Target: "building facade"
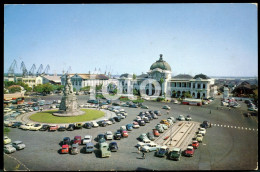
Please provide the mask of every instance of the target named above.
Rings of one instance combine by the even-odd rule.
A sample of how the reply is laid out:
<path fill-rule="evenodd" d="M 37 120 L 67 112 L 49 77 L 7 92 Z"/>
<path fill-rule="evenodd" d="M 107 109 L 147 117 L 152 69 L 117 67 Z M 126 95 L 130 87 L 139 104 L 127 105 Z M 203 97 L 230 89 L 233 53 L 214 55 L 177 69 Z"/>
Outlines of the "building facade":
<path fill-rule="evenodd" d="M 134 89 L 140 91 L 140 87 L 143 82 L 148 79 L 152 79 L 157 81 L 160 85 L 161 89 L 160 96 L 167 97 L 180 97 L 185 95 L 185 93 L 189 93 L 193 98 L 204 98 L 213 97 L 217 92 L 217 88 L 214 84 L 216 80 L 211 78 L 203 74 L 199 74 L 193 77 L 186 74 L 182 74 L 172 77 L 172 70 L 170 66 L 167 62 L 163 60 L 162 53 L 159 59 L 151 65 L 150 70 L 145 74 L 140 75 L 133 79 L 133 75 L 125 74 L 121 75 L 119 80 L 123 87 L 123 92 L 127 92 L 128 89 L 131 93 Z M 155 84 L 151 83 L 147 83 L 145 87 L 145 93 L 150 96 L 154 95 L 156 91 Z"/>

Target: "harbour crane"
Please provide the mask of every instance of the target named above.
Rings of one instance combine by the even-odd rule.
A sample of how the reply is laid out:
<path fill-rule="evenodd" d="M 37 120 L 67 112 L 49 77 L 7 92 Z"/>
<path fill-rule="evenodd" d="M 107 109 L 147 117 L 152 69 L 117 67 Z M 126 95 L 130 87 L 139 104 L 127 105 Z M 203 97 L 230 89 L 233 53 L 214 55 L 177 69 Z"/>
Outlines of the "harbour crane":
<path fill-rule="evenodd" d="M 43 65 L 41 64 L 37 71 L 37 74 L 35 75 L 39 76 L 41 73 L 42 75 Z"/>
<path fill-rule="evenodd" d="M 28 76 L 28 72 L 25 65 L 23 61 L 22 61 L 20 69 L 22 70 L 22 76 Z"/>
<path fill-rule="evenodd" d="M 72 69 L 71 70 L 71 66 L 70 65 L 67 71 L 67 75 L 68 74 L 70 73 Z"/>
<path fill-rule="evenodd" d="M 36 68 L 36 65 L 34 63 L 29 72 L 30 77 L 31 76 L 34 76 L 34 72 Z"/>
<path fill-rule="evenodd" d="M 48 72 L 50 69 L 50 68 L 49 64 L 48 64 L 45 69 L 43 73 L 46 74 L 48 74 Z"/>
<path fill-rule="evenodd" d="M 10 77 L 14 76 L 14 72 L 15 66 L 17 70 L 17 65 L 16 60 L 14 60 L 8 70 L 8 75 L 9 77 L 12 76 Z"/>

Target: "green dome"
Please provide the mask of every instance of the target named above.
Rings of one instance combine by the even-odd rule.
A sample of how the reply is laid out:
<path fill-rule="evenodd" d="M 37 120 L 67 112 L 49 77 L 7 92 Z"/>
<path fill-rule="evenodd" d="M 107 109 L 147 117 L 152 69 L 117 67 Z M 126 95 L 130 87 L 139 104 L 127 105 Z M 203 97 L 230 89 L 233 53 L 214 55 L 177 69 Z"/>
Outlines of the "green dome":
<path fill-rule="evenodd" d="M 158 68 L 162 69 L 163 70 L 167 70 L 171 71 L 171 67 L 170 66 L 167 62 L 163 60 L 162 55 L 161 53 L 160 55 L 160 59 L 156 61 L 156 62 L 151 65 L 150 70 L 152 70 Z"/>

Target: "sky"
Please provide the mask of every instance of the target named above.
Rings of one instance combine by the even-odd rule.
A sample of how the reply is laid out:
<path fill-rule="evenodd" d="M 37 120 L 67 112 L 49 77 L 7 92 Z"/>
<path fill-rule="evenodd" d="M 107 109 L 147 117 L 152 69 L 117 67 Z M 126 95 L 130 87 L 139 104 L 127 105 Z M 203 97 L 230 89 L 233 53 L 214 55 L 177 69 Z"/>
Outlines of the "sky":
<path fill-rule="evenodd" d="M 23 61 L 28 71 L 36 64 L 36 72 L 42 63 L 44 70 L 49 63 L 50 68 L 49 74 L 57 73 L 61 74 L 63 70 L 67 71 L 71 67 L 70 73 L 84 73 L 93 72 L 100 69 L 102 74 L 106 71 L 116 75 L 127 73 L 140 75 L 149 71 L 151 65 L 163 54 L 163 58 L 171 67 L 173 76 L 180 74 L 189 74 L 193 76 L 202 73 L 208 76 L 258 76 L 258 51 L 257 6 L 248 3 L 202 4 L 192 4 L 31 4 L 5 5 L 4 10 L 4 72 L 7 72 L 13 61 L 18 61 L 14 72 L 19 72 Z"/>

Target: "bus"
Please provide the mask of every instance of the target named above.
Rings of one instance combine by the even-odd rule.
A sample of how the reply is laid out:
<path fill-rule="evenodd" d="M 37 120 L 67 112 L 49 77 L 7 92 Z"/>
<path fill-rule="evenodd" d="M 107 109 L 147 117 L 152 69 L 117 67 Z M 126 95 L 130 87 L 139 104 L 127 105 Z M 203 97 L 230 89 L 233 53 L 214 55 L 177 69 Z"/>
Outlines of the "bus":
<path fill-rule="evenodd" d="M 202 104 L 202 100 L 201 99 L 197 99 L 185 98 L 182 102 L 182 104 L 186 105 L 190 105 L 201 106 Z"/>

